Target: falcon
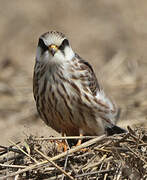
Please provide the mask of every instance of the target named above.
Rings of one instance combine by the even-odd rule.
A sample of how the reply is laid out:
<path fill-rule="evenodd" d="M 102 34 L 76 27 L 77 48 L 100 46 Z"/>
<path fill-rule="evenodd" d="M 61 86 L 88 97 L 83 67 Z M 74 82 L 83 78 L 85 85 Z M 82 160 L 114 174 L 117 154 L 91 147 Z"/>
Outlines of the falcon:
<path fill-rule="evenodd" d="M 37 109 L 40 116 L 46 124 L 54 129 L 63 135 L 70 136 L 87 135 L 94 136 L 101 135 L 105 133 L 109 135 L 116 133 L 123 133 L 127 131 L 115 125 L 116 123 L 116 118 L 118 111 L 115 104 L 106 96 L 98 81 L 91 65 L 77 54 L 73 50 L 68 40 L 65 35 L 60 32 L 54 31 L 50 31 L 40 36 L 37 48 L 36 61 L 34 69 L 33 84 L 33 91 Z"/>

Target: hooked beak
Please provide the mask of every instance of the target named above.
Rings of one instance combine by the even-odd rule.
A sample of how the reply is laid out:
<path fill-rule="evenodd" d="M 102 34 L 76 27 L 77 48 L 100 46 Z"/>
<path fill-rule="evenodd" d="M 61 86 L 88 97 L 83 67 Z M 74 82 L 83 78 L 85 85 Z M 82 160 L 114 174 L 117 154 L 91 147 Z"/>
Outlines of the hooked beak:
<path fill-rule="evenodd" d="M 52 45 L 49 46 L 49 51 L 52 55 L 53 57 L 56 52 L 57 52 L 58 48 L 57 46 L 52 44 Z"/>

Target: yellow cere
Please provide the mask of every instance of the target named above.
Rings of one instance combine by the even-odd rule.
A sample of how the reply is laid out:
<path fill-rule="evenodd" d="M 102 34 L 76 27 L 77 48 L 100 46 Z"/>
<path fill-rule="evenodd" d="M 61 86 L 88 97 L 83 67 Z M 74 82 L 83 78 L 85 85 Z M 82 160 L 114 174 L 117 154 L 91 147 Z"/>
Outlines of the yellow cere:
<path fill-rule="evenodd" d="M 59 48 L 55 45 L 53 44 L 49 47 L 52 49 L 57 50 Z"/>

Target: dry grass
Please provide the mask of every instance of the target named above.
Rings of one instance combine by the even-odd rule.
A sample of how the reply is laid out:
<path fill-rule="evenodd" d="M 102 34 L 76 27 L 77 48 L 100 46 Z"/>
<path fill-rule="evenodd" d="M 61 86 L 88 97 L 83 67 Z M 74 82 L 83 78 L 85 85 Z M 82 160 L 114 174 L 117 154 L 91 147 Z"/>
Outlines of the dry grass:
<path fill-rule="evenodd" d="M 12 1 L 6 0 L 1 2 L 0 10 L 1 14 L 0 31 L 0 42 L 1 40 L 0 57 L 0 137 L 1 135 L 0 143 L 6 145 L 9 139 L 16 141 L 24 139 L 24 133 L 32 133 L 39 136 L 44 135 L 44 136 L 55 135 L 55 132 L 50 128 L 45 127 L 38 116 L 33 98 L 32 89 L 32 77 L 37 43 L 39 35 L 51 29 L 60 31 L 66 34 L 70 41 L 73 49 L 85 59 L 91 63 L 100 82 L 109 96 L 112 97 L 121 109 L 121 115 L 118 124 L 123 127 L 129 125 L 133 127 L 137 125 L 147 127 L 146 119 L 147 115 L 147 78 L 147 55 L 146 51 L 147 43 L 147 27 L 146 22 L 147 10 L 146 12 L 147 2 L 143 0 L 141 4 L 138 0 L 122 1 L 104 0 L 100 1 L 94 0 L 92 4 L 87 0 L 81 0 L 77 2 L 64 0 L 55 0 L 51 2 L 46 1 L 44 2 L 36 0 L 27 1 L 23 4 L 16 0 Z"/>
<path fill-rule="evenodd" d="M 123 179 L 130 180 L 136 179 L 137 180 L 145 180 L 147 177 L 147 131 L 144 129 L 137 129 L 133 130 L 128 126 L 128 133 L 109 137 L 103 136 L 92 138 L 79 146 L 74 147 L 64 152 L 59 147 L 60 137 L 55 138 L 51 137 L 47 139 L 42 137 L 40 138 L 31 136 L 26 139 L 22 142 L 15 143 L 11 141 L 11 146 L 8 147 L 0 146 L 0 172 L 1 176 L 0 179 L 4 179 L 14 177 L 17 179 L 63 179 L 75 179 L 79 180 L 84 179 L 102 179 L 119 180 Z M 66 137 L 69 139 L 75 137 Z M 83 139 L 90 137 L 82 137 Z"/>

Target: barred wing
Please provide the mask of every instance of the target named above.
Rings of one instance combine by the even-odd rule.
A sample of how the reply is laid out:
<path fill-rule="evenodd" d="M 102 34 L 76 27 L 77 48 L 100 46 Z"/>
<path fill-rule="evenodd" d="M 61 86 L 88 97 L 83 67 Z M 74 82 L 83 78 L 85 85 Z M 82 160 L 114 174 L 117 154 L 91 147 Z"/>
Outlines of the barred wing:
<path fill-rule="evenodd" d="M 97 92 L 100 91 L 100 86 L 97 79 L 95 74 L 93 70 L 91 65 L 86 61 L 82 59 L 79 55 L 76 54 L 76 58 L 79 59 L 79 62 L 81 70 L 86 70 L 87 72 L 87 80 L 89 83 L 88 85 L 93 95 L 96 96 Z"/>

